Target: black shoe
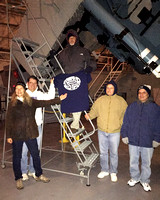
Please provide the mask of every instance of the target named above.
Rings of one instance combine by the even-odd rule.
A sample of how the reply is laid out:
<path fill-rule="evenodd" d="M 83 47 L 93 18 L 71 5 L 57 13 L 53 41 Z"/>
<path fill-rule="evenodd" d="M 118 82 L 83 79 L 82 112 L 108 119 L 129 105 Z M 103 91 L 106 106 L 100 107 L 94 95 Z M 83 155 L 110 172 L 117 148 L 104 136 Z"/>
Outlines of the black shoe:
<path fill-rule="evenodd" d="M 71 128 L 72 133 L 76 133 L 78 130 L 79 129 Z"/>

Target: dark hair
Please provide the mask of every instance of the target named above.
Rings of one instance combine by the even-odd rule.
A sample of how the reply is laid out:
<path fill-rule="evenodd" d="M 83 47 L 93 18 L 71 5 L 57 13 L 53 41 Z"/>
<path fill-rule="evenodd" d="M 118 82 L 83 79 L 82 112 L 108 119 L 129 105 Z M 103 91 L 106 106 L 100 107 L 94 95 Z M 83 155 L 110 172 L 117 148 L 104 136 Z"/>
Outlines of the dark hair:
<path fill-rule="evenodd" d="M 31 78 L 37 81 L 37 85 L 38 83 L 38 78 L 36 76 L 32 75 L 28 78 L 28 82 L 27 80 L 28 83 Z"/>
<path fill-rule="evenodd" d="M 26 91 L 26 86 L 24 82 L 20 81 L 18 81 L 15 86 L 16 89 L 16 86 L 21 85 Z"/>

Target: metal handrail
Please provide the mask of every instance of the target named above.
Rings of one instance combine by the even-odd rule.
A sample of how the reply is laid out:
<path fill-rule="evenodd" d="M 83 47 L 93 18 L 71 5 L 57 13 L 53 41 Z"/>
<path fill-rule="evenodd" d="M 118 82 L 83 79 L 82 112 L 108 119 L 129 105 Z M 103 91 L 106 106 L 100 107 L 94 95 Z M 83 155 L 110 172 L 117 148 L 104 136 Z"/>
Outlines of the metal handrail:
<path fill-rule="evenodd" d="M 105 64 L 102 69 L 101 69 L 99 73 L 90 85 L 88 89 L 90 90 L 99 77 L 102 73 L 108 64 Z"/>
<path fill-rule="evenodd" d="M 94 84 L 97 80 L 104 70 L 105 68 L 109 69 L 107 68 L 112 68 L 113 62 L 113 57 L 109 57 L 107 56 L 107 63 L 105 64 L 104 65 L 97 76 L 96 77 L 92 82 L 90 85 L 88 89 L 90 90 Z M 112 59 L 112 60 L 111 64 L 108 60 L 111 59 Z M 109 71 L 108 69 L 107 71 Z"/>
<path fill-rule="evenodd" d="M 118 67 L 117 66 L 120 61 L 118 60 L 111 70 L 110 72 L 106 77 L 102 83 L 97 90 L 94 95 L 94 101 L 96 98 L 97 94 L 102 87 L 105 83 L 107 80 L 110 81 L 112 79 L 113 79 L 116 73 L 121 66 L 122 65 L 123 65 L 122 69 L 123 71 L 124 63 L 120 63 Z M 102 91 L 99 95 L 98 97 L 104 92 Z M 116 68 L 117 67 L 116 71 L 112 71 Z M 108 79 L 109 78 L 109 80 Z"/>
<path fill-rule="evenodd" d="M 95 93 L 94 96 L 95 97 L 100 89 L 108 78 L 111 74 L 111 73 L 115 68 L 120 61 L 118 60 L 114 66 L 112 68 L 110 72 L 101 84 Z"/>

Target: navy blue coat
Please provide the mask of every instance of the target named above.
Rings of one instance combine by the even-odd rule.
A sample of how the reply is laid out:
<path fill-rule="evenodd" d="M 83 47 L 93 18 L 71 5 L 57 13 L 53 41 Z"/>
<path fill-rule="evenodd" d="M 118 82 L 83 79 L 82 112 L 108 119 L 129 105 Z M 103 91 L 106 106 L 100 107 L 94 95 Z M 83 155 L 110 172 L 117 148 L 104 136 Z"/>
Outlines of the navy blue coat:
<path fill-rule="evenodd" d="M 122 126 L 121 131 L 122 138 L 127 137 L 129 138 L 129 144 L 142 147 L 152 148 L 152 141 L 154 140 L 158 142 L 160 142 L 160 122 L 157 123 L 158 117 L 160 113 L 160 107 L 156 104 L 154 102 L 148 101 L 144 103 L 140 103 L 139 101 L 136 101 L 129 105 L 125 113 Z"/>

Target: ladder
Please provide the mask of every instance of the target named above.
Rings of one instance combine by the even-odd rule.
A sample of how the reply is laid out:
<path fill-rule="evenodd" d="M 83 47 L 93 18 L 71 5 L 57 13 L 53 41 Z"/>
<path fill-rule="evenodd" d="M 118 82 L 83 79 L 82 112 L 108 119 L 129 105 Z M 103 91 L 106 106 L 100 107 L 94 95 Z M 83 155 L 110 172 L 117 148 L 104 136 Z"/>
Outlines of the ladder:
<path fill-rule="evenodd" d="M 97 161 L 99 156 L 99 154 L 90 136 L 94 134 L 96 130 L 91 120 L 89 120 L 90 123 L 93 131 L 87 132 L 85 129 L 83 125 L 82 121 L 80 121 L 80 126 L 81 128 L 75 133 L 73 133 L 70 127 L 70 123 L 73 121 L 73 117 L 64 117 L 63 113 L 61 113 L 60 105 L 55 105 L 51 107 L 53 111 L 53 112 L 57 118 L 63 132 L 64 132 L 79 160 L 78 164 L 77 162 L 77 167 L 80 172 L 80 175 L 87 179 L 87 184 L 85 185 L 89 186 L 90 185 L 89 181 L 89 177 L 90 171 Z M 21 38 L 14 38 L 14 42 L 15 42 L 27 64 L 29 71 L 39 79 L 40 85 L 41 90 L 44 92 L 48 91 L 50 79 L 54 77 L 55 75 L 48 61 L 44 55 L 40 53 L 39 53 L 46 44 L 46 43 L 40 46 L 37 44 L 31 41 Z M 32 51 L 28 51 L 28 46 L 32 47 Z M 86 111 L 84 111 L 85 113 L 86 115 Z M 62 134 L 61 132 L 61 136 L 62 138 Z M 61 72 L 64 73 L 64 71 Z"/>
<path fill-rule="evenodd" d="M 26 6 L 32 17 L 38 30 L 42 36 L 44 40 L 40 45 L 30 40 L 19 37 L 15 37 L 15 36 L 9 26 L 8 27 L 10 31 L 13 36 L 12 45 L 10 52 L 10 66 L 9 70 L 11 74 L 11 63 L 12 57 L 18 69 L 24 82 L 26 81 L 20 68 L 19 63 L 21 64 L 30 75 L 35 75 L 38 79 L 40 84 L 38 85 L 43 92 L 47 92 L 49 88 L 50 80 L 52 78 L 55 76 L 54 72 L 47 59 L 47 55 L 51 48 L 46 38 L 40 28 L 39 25 L 33 15 L 28 6 Z M 70 128 L 70 124 L 74 119 L 70 117 L 64 117 L 63 113 L 61 113 L 60 105 L 55 105 L 51 107 L 53 112 L 57 118 L 61 128 L 61 139 L 62 137 L 62 131 L 64 132 L 68 139 L 74 151 L 78 158 L 77 166 L 79 171 L 80 171 L 80 175 L 87 179 L 87 186 L 90 186 L 89 179 L 90 171 L 94 166 L 98 159 L 99 154 L 94 144 L 90 137 L 90 136 L 94 134 L 96 130 L 91 120 L 89 120 L 93 131 L 87 132 L 84 127 L 82 121 L 80 121 L 80 129 L 74 134 Z M 5 144 L 6 138 L 6 134 L 4 134 L 4 139 L 2 164 L 2 168 L 5 168 L 4 160 Z M 64 71 L 55 55 L 54 57 L 59 66 L 60 70 L 64 73 Z M 9 74 L 8 85 L 8 98 L 9 96 L 10 78 Z M 58 171 L 44 168 L 42 169 L 53 171 Z M 58 40 L 56 41 L 60 44 Z M 64 173 L 68 172 L 61 172 Z M 78 174 L 71 174 L 74 175 Z"/>

